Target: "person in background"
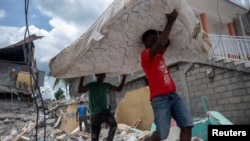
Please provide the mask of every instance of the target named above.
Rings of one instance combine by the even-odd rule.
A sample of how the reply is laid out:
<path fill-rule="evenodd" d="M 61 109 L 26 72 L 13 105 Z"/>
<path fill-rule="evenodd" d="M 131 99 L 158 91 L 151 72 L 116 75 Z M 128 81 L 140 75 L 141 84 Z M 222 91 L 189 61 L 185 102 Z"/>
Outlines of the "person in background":
<path fill-rule="evenodd" d="M 80 101 L 80 103 L 78 107 L 77 106 L 76 115 L 76 121 L 79 122 L 79 128 L 82 133 L 82 122 L 84 122 L 85 128 L 85 132 L 89 132 L 89 126 L 87 122 L 87 113 L 88 109 L 86 105 L 85 106 L 83 101 Z"/>
<path fill-rule="evenodd" d="M 106 76 L 105 72 L 100 74 L 96 74 L 97 81 L 86 83 L 88 84 L 84 85 L 83 86 L 84 76 L 80 78 L 80 80 L 78 88 L 78 93 L 84 93 L 88 91 L 89 91 L 89 104 L 90 112 L 91 132 L 91 141 L 98 141 L 99 139 L 100 132 L 102 123 L 106 122 L 109 126 L 109 130 L 107 138 L 107 141 L 113 141 L 117 127 L 117 123 L 115 119 L 108 106 L 107 101 L 107 94 L 111 91 L 116 91 L 120 92 L 122 89 L 124 85 L 127 75 L 128 74 L 124 74 L 123 73 L 121 82 L 118 87 L 106 82 L 103 82 Z"/>
<path fill-rule="evenodd" d="M 147 30 L 142 36 L 142 41 L 145 47 L 145 48 L 141 53 L 141 65 L 148 81 L 149 85 L 150 95 L 150 99 L 153 110 L 154 116 L 154 122 L 156 125 L 156 131 L 149 137 L 144 140 L 147 141 L 158 141 L 166 139 L 168 138 L 171 122 L 172 116 L 176 122 L 178 127 L 181 129 L 179 137 L 180 141 L 191 141 L 193 124 L 192 117 L 190 112 L 184 104 L 182 100 L 176 92 L 176 87 L 174 81 L 173 81 L 166 64 L 163 56 L 167 48 L 170 44 L 169 36 L 172 27 L 178 15 L 177 10 L 172 10 L 174 11 L 166 16 L 168 21 L 164 29 L 161 33 L 155 30 Z"/>

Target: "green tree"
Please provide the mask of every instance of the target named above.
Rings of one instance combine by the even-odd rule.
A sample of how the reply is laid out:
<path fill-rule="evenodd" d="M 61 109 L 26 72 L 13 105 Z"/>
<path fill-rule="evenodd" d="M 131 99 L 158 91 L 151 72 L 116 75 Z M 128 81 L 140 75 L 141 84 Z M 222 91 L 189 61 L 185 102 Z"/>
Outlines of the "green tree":
<path fill-rule="evenodd" d="M 64 79 L 64 78 L 55 78 L 55 80 L 53 84 L 53 90 L 59 84 L 59 82 L 61 82 L 66 85 L 65 86 L 67 86 L 67 84 L 68 83 L 66 78 Z M 53 77 L 50 71 L 50 72 L 47 74 L 48 77 Z M 67 87 L 66 88 L 67 88 Z"/>
<path fill-rule="evenodd" d="M 69 80 L 65 78 L 55 78 L 55 80 L 53 84 L 53 90 L 60 82 L 63 83 L 65 86 L 66 92 L 67 94 L 68 90 Z M 53 77 L 51 72 L 49 72 L 47 76 L 49 77 Z"/>
<path fill-rule="evenodd" d="M 61 99 L 65 99 L 64 91 L 60 88 L 54 93 L 55 100 L 56 99 L 57 100 Z"/>

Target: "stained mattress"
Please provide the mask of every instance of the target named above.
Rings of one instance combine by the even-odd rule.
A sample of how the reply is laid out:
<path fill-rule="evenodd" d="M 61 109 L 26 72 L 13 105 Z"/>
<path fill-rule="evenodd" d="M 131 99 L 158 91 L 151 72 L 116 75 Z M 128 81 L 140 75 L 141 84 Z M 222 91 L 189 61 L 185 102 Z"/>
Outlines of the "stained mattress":
<path fill-rule="evenodd" d="M 163 30 L 167 22 L 166 15 L 172 12 L 173 8 L 177 10 L 179 14 L 175 23 L 174 24 L 170 34 L 171 45 L 168 49 L 164 56 L 169 65 L 180 61 L 191 62 L 198 62 L 207 58 L 207 53 L 202 45 L 204 41 L 202 38 L 194 39 L 192 37 L 195 28 L 199 22 L 188 4 L 185 0 L 115 0 L 85 33 L 75 41 L 50 60 L 49 66 L 52 76 L 59 78 L 70 78 L 79 77 L 85 75 L 90 75 L 98 73 L 105 73 L 112 76 L 127 73 L 132 73 L 141 70 L 140 61 L 140 53 L 144 48 L 144 47 L 141 41 L 141 36 L 146 30 L 150 29 Z"/>

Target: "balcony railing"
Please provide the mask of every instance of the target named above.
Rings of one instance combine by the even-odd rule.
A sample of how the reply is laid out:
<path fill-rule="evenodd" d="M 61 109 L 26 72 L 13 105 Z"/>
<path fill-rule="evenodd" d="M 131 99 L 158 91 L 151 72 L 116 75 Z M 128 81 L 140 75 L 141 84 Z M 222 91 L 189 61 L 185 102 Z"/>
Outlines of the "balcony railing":
<path fill-rule="evenodd" d="M 212 45 L 212 50 L 210 58 L 216 57 L 221 58 L 229 59 L 234 60 L 238 60 L 244 62 L 250 62 L 250 37 L 240 36 L 236 36 L 218 35 L 209 35 Z"/>
<path fill-rule="evenodd" d="M 249 10 L 250 6 L 250 4 L 249 0 L 227 0 L 230 2 L 241 7 L 245 8 L 245 9 Z"/>

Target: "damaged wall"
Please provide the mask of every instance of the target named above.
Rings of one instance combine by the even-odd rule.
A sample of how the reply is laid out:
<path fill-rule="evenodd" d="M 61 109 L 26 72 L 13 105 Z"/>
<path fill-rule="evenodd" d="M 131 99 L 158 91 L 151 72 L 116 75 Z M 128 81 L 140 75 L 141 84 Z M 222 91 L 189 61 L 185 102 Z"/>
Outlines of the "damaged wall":
<path fill-rule="evenodd" d="M 21 64 L 5 61 L 0 61 L 0 79 L 0 93 L 10 92 L 15 93 L 17 92 L 15 85 L 15 83 L 17 79 L 18 73 L 21 71 L 28 71 L 28 68 L 25 66 L 27 65 Z"/>
<path fill-rule="evenodd" d="M 187 73 L 186 77 L 188 89 L 190 105 L 192 110 L 193 116 L 198 117 L 204 117 L 205 113 L 202 107 L 201 97 L 203 96 L 205 97 L 208 110 L 218 111 L 221 113 L 233 123 L 236 124 L 246 124 L 246 125 L 250 124 L 250 91 L 250 73 L 238 71 L 233 69 L 227 69 L 222 67 L 218 67 L 202 64 L 194 64 L 191 68 Z M 211 70 L 213 75 L 206 74 Z M 185 63 L 181 65 L 186 65 Z"/>
<path fill-rule="evenodd" d="M 246 72 L 243 72 L 232 69 L 228 69 L 221 67 L 217 66 L 213 66 L 205 64 L 199 63 L 178 63 L 178 64 L 170 66 L 169 70 L 175 82 L 177 87 L 177 91 L 184 101 L 188 106 L 192 113 L 193 117 L 205 117 L 205 113 L 202 106 L 202 96 L 205 97 L 208 109 L 209 110 L 217 111 L 221 113 L 227 118 L 234 124 L 250 124 L 250 115 L 248 114 L 250 111 L 250 74 Z M 127 83 L 122 91 L 129 91 L 133 88 L 139 88 L 136 86 L 142 87 L 142 82 L 144 78 L 142 77 L 132 83 Z M 121 101 L 125 93 L 123 94 L 114 94 L 117 104 Z M 211 69 L 214 75 L 211 77 L 206 73 Z"/>
<path fill-rule="evenodd" d="M 111 107 L 113 111 L 115 110 L 119 103 L 124 97 L 125 93 L 128 91 L 135 90 L 135 89 L 143 87 L 147 85 L 146 78 L 145 80 L 144 74 L 141 70 L 137 72 L 130 74 L 128 74 L 126 80 L 126 84 L 122 90 L 121 92 L 117 92 L 111 91 L 108 96 L 108 103 Z M 80 78 L 74 78 L 70 80 L 69 90 L 71 98 L 79 97 L 85 94 L 88 95 L 88 92 L 80 94 L 78 92 L 78 86 Z M 105 80 L 104 81 L 112 84 L 113 85 L 117 86 L 120 84 L 121 78 L 117 77 L 106 76 Z M 85 76 L 84 81 L 84 85 L 88 83 L 88 82 L 95 81 L 96 79 L 94 75 L 88 75 L 90 76 Z"/>
<path fill-rule="evenodd" d="M 35 47 L 33 41 L 34 40 L 42 38 L 42 36 L 37 36 L 33 34 L 28 37 L 16 43 L 6 47 L 0 48 L 0 69 L 1 67 L 0 74 L 0 93 L 16 93 L 31 94 L 31 89 L 35 87 L 34 86 L 35 81 L 32 79 L 30 83 L 30 81 L 31 77 L 29 68 L 32 69 L 33 77 L 34 77 L 36 81 L 39 75 L 38 86 L 43 86 L 44 74 L 43 76 L 41 75 L 43 71 L 39 71 L 37 70 L 37 66 L 34 55 L 35 49 Z M 30 56 L 30 60 L 27 60 L 27 55 Z M 33 84 L 31 87 L 31 83 Z"/>
<path fill-rule="evenodd" d="M 168 67 L 177 87 L 177 91 L 193 114 L 193 117 L 204 117 L 205 113 L 202 106 L 202 96 L 204 96 L 207 102 L 208 110 L 212 110 L 217 111 L 221 113 L 232 122 L 235 124 L 250 124 L 250 117 L 248 113 L 250 112 L 250 74 L 246 72 L 243 72 L 232 69 L 223 68 L 223 66 L 219 67 L 209 65 L 200 63 L 179 63 Z M 128 79 L 126 80 L 126 84 L 121 92 L 111 92 L 109 96 L 109 102 L 115 111 L 118 105 L 122 101 L 125 96 L 126 92 L 147 86 L 146 85 L 145 77 L 139 77 L 132 81 L 131 77 L 135 77 L 128 74 Z M 206 72 L 212 69 L 214 76 L 210 77 Z"/>
<path fill-rule="evenodd" d="M 76 110 L 79 105 L 79 102 L 75 103 L 73 103 L 69 105 L 65 105 L 60 111 L 60 112 L 62 116 L 61 124 L 60 125 L 59 129 L 63 130 L 69 133 L 70 133 L 77 128 L 79 123 L 77 122 L 76 121 Z M 83 103 L 88 106 L 88 103 L 87 102 Z"/>
<path fill-rule="evenodd" d="M 61 121 L 62 122 L 60 128 L 60 129 L 68 132 L 72 132 L 74 129 L 78 127 L 78 122 L 76 122 L 76 118 L 75 118 L 77 106 L 79 105 L 77 102 L 76 104 L 72 104 L 65 107 L 64 108 L 62 112 L 62 115 L 63 117 Z"/>
<path fill-rule="evenodd" d="M 144 87 L 137 89 L 126 93 L 124 98 L 119 104 L 117 107 L 116 113 L 115 116 L 118 123 L 121 123 L 126 124 L 130 126 L 137 126 L 134 124 L 138 124 L 137 128 L 141 130 L 150 130 L 153 120 L 153 113 L 151 105 L 149 100 L 149 91 L 148 87 Z"/>

